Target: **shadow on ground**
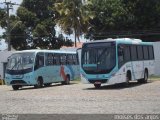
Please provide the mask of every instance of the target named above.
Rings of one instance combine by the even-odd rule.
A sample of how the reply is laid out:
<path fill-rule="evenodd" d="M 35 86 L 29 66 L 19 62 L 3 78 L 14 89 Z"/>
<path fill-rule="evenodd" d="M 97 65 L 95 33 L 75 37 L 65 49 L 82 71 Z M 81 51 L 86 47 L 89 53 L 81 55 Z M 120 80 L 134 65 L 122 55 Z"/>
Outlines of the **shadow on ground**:
<path fill-rule="evenodd" d="M 150 80 L 146 83 L 139 83 L 136 81 L 130 82 L 129 85 L 126 86 L 124 83 L 117 84 L 111 85 L 103 85 L 99 88 L 98 89 L 94 87 L 90 88 L 86 88 L 82 90 L 108 90 L 106 89 L 111 90 L 112 89 L 113 90 L 117 90 L 122 89 L 131 88 L 143 85 L 148 84 L 153 82 L 155 82 Z"/>
<path fill-rule="evenodd" d="M 36 88 L 33 86 L 27 86 L 23 87 L 18 90 L 9 90 L 12 91 L 16 91 L 27 90 L 31 90 L 36 89 L 34 90 L 39 89 L 44 89 L 52 87 L 54 87 L 63 86 L 61 87 L 66 86 L 77 84 L 79 83 L 71 83 L 68 85 L 63 85 L 60 83 L 53 84 L 55 83 L 51 84 L 53 85 L 48 86 L 44 86 L 40 88 Z"/>

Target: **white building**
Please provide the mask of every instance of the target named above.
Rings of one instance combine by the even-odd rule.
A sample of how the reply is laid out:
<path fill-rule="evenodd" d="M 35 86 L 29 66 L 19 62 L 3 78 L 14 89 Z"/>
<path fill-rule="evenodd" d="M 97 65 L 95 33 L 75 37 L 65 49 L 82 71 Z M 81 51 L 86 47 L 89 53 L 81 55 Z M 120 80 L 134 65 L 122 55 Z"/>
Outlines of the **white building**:
<path fill-rule="evenodd" d="M 160 42 L 154 42 L 153 46 L 154 44 L 154 48 L 155 62 L 155 74 L 156 76 L 160 76 Z"/>
<path fill-rule="evenodd" d="M 0 77 L 1 75 L 0 79 L 4 79 L 5 75 L 5 71 L 7 63 L 7 60 L 9 56 L 13 53 L 15 52 L 13 51 L 0 51 Z"/>
<path fill-rule="evenodd" d="M 2 40 L 1 38 L 0 43 L 0 51 L 6 50 L 8 47 L 8 45 L 3 38 Z"/>

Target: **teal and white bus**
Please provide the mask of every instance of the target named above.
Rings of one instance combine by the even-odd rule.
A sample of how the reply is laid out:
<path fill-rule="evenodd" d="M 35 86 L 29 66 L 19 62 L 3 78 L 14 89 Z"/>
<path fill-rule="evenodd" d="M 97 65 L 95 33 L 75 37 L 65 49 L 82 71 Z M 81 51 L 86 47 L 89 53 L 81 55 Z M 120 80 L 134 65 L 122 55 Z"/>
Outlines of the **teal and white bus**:
<path fill-rule="evenodd" d="M 81 60 L 81 78 L 83 83 L 90 83 L 94 84 L 95 88 L 99 88 L 102 84 L 109 84 L 124 83 L 129 84 L 129 81 L 138 80 L 138 82 L 147 82 L 148 76 L 154 74 L 154 51 L 153 46 L 151 42 L 143 42 L 139 39 L 122 38 L 118 38 L 116 39 L 109 39 L 96 41 L 92 42 L 84 43 L 82 47 Z"/>
<path fill-rule="evenodd" d="M 53 83 L 61 82 L 63 84 L 69 84 L 70 80 L 78 79 L 76 78 L 80 77 L 80 75 L 79 66 L 76 52 L 70 52 L 59 50 L 23 50 L 25 51 L 20 51 L 13 54 L 9 57 L 8 65 L 7 66 L 5 76 L 5 83 L 8 85 L 12 85 L 13 90 L 18 90 L 19 88 L 24 86 L 33 85 L 36 87 L 48 86 L 52 84 Z"/>

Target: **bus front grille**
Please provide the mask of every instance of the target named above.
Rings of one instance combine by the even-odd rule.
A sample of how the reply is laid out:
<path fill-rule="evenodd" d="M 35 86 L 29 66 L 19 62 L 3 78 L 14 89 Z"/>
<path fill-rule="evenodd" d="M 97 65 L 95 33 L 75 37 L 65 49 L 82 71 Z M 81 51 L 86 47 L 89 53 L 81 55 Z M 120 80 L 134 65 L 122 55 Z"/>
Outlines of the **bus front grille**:
<path fill-rule="evenodd" d="M 9 83 L 12 84 L 27 84 L 25 81 L 21 80 L 13 80 Z"/>

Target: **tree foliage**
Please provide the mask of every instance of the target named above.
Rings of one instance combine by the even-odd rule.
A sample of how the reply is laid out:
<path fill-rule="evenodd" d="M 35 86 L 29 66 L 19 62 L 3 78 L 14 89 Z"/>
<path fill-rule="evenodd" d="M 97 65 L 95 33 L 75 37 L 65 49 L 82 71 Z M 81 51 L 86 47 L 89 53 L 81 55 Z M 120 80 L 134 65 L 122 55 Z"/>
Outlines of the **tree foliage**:
<path fill-rule="evenodd" d="M 7 27 L 6 26 L 6 21 L 5 23 L 6 19 L 6 12 L 4 10 L 0 9 L 0 19 L 1 17 L 0 22 L 0 26 L 3 28 Z"/>
<path fill-rule="evenodd" d="M 68 39 L 69 40 L 65 40 L 65 38 L 62 39 L 55 35 L 55 25 L 56 11 L 53 10 L 52 7 L 55 2 L 55 0 L 23 0 L 22 4 L 20 6 L 17 11 L 17 15 L 13 17 L 13 16 L 14 15 L 10 16 L 10 24 L 11 28 L 10 33 L 11 43 L 13 47 L 14 48 L 18 50 L 29 49 L 41 48 L 46 49 L 59 49 L 61 46 L 66 45 L 71 46 L 73 43 Z M 3 25 L 6 27 L 6 20 L 5 18 Z"/>
<path fill-rule="evenodd" d="M 100 0 L 102 1 L 94 0 L 89 0 L 93 3 L 92 10 L 96 12 L 96 16 L 92 21 L 91 19 L 92 29 L 88 32 L 88 36 L 92 39 L 102 39 L 110 37 L 127 37 L 146 38 L 151 38 L 149 39 L 156 37 L 156 40 L 159 35 L 158 36 L 153 34 L 154 31 L 157 30 L 159 31 L 160 25 L 160 20 L 159 22 L 160 16 L 160 1 L 158 0 Z"/>
<path fill-rule="evenodd" d="M 59 0 L 55 5 L 55 10 L 59 13 L 59 17 L 57 18 L 57 22 L 58 24 L 62 29 L 65 33 L 69 33 L 67 32 L 73 30 L 75 35 L 75 47 L 76 45 L 76 37 L 77 37 L 79 41 L 79 36 L 87 32 L 90 25 L 89 24 L 89 20 L 94 17 L 94 15 L 92 11 L 86 6 L 88 5 L 82 4 L 82 0 Z"/>
<path fill-rule="evenodd" d="M 160 40 L 160 33 L 159 35 L 160 28 L 160 0 L 24 0 L 20 6 L 17 11 L 17 16 L 10 16 L 11 30 L 11 42 L 14 48 L 19 50 L 23 49 L 38 48 L 36 47 L 47 49 L 57 49 L 64 45 L 72 45 L 72 42 L 68 38 L 64 38 L 63 35 L 55 36 L 55 25 L 58 24 L 66 34 L 71 34 L 75 33 L 75 43 L 77 38 L 81 35 L 85 33 L 87 38 L 96 40 L 97 39 L 102 39 L 110 37 L 131 37 L 144 39 L 155 40 Z M 5 29 L 7 25 L 6 20 L 6 12 L 1 10 L 0 11 L 0 26 Z M 5 38 L 6 34 L 3 35 Z M 81 1 L 85 1 L 84 3 Z"/>

